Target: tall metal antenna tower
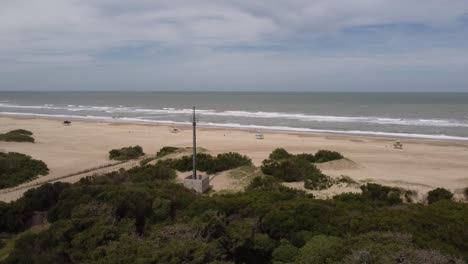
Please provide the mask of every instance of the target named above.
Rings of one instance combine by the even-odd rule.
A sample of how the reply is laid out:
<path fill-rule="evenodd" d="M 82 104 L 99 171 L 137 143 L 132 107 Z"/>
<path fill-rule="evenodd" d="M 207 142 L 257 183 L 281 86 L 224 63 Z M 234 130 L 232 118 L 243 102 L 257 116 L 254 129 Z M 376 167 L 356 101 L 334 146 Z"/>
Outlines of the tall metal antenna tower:
<path fill-rule="evenodd" d="M 193 114 L 191 119 L 193 126 L 193 170 L 192 177 L 193 179 L 197 179 L 196 162 L 196 126 L 198 119 L 196 115 L 196 111 L 194 106 L 193 108 Z"/>
<path fill-rule="evenodd" d="M 196 160 L 196 155 L 197 151 L 196 146 L 196 127 L 198 120 L 198 116 L 197 116 L 195 107 L 193 107 L 193 112 L 191 117 L 191 121 L 193 126 L 193 170 L 192 175 L 187 176 L 184 180 L 184 186 L 189 189 L 191 189 L 199 193 L 202 193 L 208 190 L 210 187 L 209 183 L 210 179 L 207 175 L 197 175 Z"/>

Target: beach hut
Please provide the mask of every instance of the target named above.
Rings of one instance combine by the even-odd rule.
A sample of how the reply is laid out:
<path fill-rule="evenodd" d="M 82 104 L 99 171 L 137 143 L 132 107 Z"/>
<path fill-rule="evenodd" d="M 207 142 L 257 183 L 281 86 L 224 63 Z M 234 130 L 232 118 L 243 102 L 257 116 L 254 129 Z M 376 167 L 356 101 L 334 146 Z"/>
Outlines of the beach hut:
<path fill-rule="evenodd" d="M 264 139 L 264 134 L 261 132 L 256 132 L 256 139 Z"/>
<path fill-rule="evenodd" d="M 67 126 L 71 125 L 71 121 L 66 120 L 62 123 Z"/>

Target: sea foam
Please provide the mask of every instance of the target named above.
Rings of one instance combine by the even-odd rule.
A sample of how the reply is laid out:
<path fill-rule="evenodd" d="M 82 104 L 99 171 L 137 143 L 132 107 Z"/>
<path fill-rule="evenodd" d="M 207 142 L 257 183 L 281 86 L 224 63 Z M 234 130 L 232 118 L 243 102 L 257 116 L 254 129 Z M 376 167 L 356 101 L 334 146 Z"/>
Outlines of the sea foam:
<path fill-rule="evenodd" d="M 424 139 L 443 140 L 464 141 L 468 141 L 468 137 L 451 136 L 442 134 L 433 135 L 429 134 L 409 133 L 399 133 L 375 131 L 355 130 L 339 130 L 317 129 L 282 126 L 271 126 L 255 125 L 232 123 L 199 122 L 199 125 L 203 127 L 228 128 L 251 130 L 279 131 L 292 132 L 315 133 L 324 133 L 342 135 L 364 135 L 397 138 L 415 138 Z M 169 120 L 154 120 L 146 119 L 143 117 L 137 117 L 133 118 L 125 117 L 118 118 L 114 117 L 97 116 L 87 115 L 84 116 L 72 115 L 25 113 L 9 112 L 0 112 L 0 115 L 15 116 L 43 117 L 46 118 L 63 118 L 79 120 L 91 120 L 111 122 L 138 123 L 158 124 L 181 125 L 189 125 L 191 122 L 181 122 Z"/>
<path fill-rule="evenodd" d="M 468 127 L 468 120 L 446 119 L 412 118 L 384 117 L 380 116 L 349 116 L 327 115 L 317 115 L 301 113 L 288 113 L 278 112 L 227 110 L 228 111 L 219 111 L 207 109 L 200 109 L 196 111 L 200 116 L 239 117 L 257 119 L 273 119 L 294 120 L 303 122 L 344 123 L 370 124 L 387 125 L 410 126 L 439 127 Z M 32 106 L 22 105 L 18 105 L 7 103 L 0 103 L 0 108 L 38 109 L 53 110 L 62 110 L 72 112 L 101 112 L 109 114 L 136 114 L 147 115 L 147 117 L 156 117 L 162 115 L 190 115 L 193 109 L 164 108 L 156 109 L 136 107 L 129 107 L 121 106 L 117 107 L 109 106 L 87 106 L 81 105 L 77 106 L 73 105 L 62 106 L 52 105 Z"/>

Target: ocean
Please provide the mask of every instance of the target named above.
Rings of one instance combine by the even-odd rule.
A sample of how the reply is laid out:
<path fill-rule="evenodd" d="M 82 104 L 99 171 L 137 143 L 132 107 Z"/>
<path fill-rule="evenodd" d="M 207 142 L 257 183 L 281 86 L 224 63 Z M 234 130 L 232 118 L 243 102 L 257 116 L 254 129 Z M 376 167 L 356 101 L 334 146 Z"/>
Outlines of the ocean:
<path fill-rule="evenodd" d="M 456 140 L 468 140 L 468 93 L 292 93 L 240 92 L 0 92 L 0 115 L 14 115 L 112 121 L 117 122 L 140 122 L 170 124 L 189 124 L 192 105 L 196 107 L 200 125 L 204 126 L 266 130 L 296 131 L 320 133 L 368 135 L 393 137 Z"/>

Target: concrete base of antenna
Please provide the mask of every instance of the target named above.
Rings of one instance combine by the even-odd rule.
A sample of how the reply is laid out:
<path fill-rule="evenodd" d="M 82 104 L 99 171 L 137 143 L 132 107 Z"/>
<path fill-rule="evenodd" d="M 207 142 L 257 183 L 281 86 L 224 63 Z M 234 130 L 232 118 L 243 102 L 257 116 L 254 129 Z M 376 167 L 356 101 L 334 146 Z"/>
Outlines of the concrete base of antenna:
<path fill-rule="evenodd" d="M 195 180 L 192 176 L 192 174 L 184 179 L 184 186 L 189 189 L 195 190 L 198 193 L 203 193 L 209 189 L 210 188 L 209 181 L 209 176 L 205 175 L 198 175 L 196 179 Z"/>

